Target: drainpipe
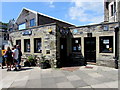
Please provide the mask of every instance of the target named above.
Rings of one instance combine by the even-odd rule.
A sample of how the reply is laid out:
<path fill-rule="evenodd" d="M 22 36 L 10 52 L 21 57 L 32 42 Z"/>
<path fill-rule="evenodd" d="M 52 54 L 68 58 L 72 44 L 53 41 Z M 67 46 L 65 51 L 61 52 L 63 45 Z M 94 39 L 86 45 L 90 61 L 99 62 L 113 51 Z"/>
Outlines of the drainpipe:
<path fill-rule="evenodd" d="M 115 58 L 114 56 L 115 64 L 115 69 L 118 69 L 118 56 L 119 48 L 118 50 L 119 44 L 117 43 L 119 43 L 118 39 L 119 37 L 119 33 L 118 35 L 119 31 L 119 28 L 117 26 L 115 29 Z"/>

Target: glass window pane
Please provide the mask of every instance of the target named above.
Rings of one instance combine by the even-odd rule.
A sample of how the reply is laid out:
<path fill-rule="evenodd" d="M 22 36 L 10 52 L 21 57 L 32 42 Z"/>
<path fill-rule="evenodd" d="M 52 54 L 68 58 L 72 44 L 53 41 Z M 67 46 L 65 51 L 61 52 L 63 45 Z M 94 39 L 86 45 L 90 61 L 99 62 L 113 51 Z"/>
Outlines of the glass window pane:
<path fill-rule="evenodd" d="M 35 38 L 34 41 L 34 52 L 37 53 L 41 53 L 42 52 L 41 45 L 41 38 Z"/>
<path fill-rule="evenodd" d="M 30 27 L 35 26 L 35 19 L 31 19 L 30 22 L 30 26 L 32 26 Z"/>
<path fill-rule="evenodd" d="M 30 39 L 25 39 L 24 42 L 24 51 L 26 52 L 30 52 Z"/>
<path fill-rule="evenodd" d="M 23 24 L 20 24 L 18 28 L 19 30 L 26 29 L 26 27 L 25 23 L 21 23 Z"/>
<path fill-rule="evenodd" d="M 112 53 L 113 51 L 113 36 L 108 36 L 104 37 L 100 37 L 100 53 Z"/>

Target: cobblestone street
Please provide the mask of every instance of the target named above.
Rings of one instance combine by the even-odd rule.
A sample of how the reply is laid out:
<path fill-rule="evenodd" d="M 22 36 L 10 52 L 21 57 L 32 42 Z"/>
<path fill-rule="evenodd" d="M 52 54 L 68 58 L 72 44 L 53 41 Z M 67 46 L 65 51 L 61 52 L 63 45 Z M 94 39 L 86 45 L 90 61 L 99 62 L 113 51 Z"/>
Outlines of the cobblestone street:
<path fill-rule="evenodd" d="M 85 66 L 77 67 L 77 69 L 71 71 L 66 69 L 41 69 L 38 67 L 22 67 L 22 70 L 20 71 L 11 71 L 7 72 L 6 69 L 0 69 L 1 74 L 2 76 L 0 80 L 0 87 L 3 88 L 92 88 L 90 89 L 97 88 L 118 88 L 118 70 L 113 68 L 106 67 L 93 65 L 87 65 L 94 68 L 86 68 Z"/>

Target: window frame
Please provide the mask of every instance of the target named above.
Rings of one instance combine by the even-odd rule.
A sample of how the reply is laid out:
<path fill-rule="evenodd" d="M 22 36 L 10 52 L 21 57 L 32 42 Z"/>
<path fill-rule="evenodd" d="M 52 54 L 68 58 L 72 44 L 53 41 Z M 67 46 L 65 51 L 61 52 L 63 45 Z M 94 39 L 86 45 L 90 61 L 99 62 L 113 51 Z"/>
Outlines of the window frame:
<path fill-rule="evenodd" d="M 39 51 L 41 52 L 39 52 L 35 49 L 39 46 L 35 44 L 38 43 L 35 41 L 39 40 L 41 45 L 40 48 L 43 48 L 42 47 L 42 39 L 40 38 L 34 38 L 34 53 L 35 53 L 42 53 L 42 49 Z"/>
<path fill-rule="evenodd" d="M 113 45 L 114 39 L 113 41 L 113 36 L 103 36 L 99 37 L 99 53 L 113 53 L 114 49 L 114 43 Z M 112 51 L 104 51 L 102 50 L 107 50 L 108 48 L 107 44 L 108 45 L 109 45 L 109 49 L 112 48 Z M 109 40 L 109 44 L 107 42 L 106 45 L 103 41 L 105 40 Z M 105 47 L 107 48 L 104 48 Z"/>
<path fill-rule="evenodd" d="M 24 22 L 18 25 L 18 30 L 21 30 L 26 29 L 26 23 Z M 21 29 L 20 28 L 19 26 L 25 24 L 25 27 Z"/>
<path fill-rule="evenodd" d="M 80 52 L 81 51 L 81 47 L 80 46 L 80 51 L 78 46 L 80 45 L 81 46 L 81 38 L 73 38 L 71 39 L 72 41 L 72 52 Z M 76 50 L 73 49 L 76 48 Z M 77 40 L 77 41 L 76 42 L 76 40 Z"/>
<path fill-rule="evenodd" d="M 111 9 L 111 16 L 114 16 L 114 5 L 112 4 L 110 5 Z"/>
<path fill-rule="evenodd" d="M 31 27 L 35 26 L 35 18 L 31 19 L 30 20 L 30 27 Z M 34 25 L 32 25 L 33 23 Z M 32 21 L 33 21 L 33 22 L 32 23 Z"/>
<path fill-rule="evenodd" d="M 31 51 L 31 50 L 30 39 L 24 39 L 24 52 L 26 52 L 30 53 Z M 27 40 L 29 40 L 29 44 L 30 50 L 28 52 L 27 49 L 27 45 L 26 47 Z"/>
<path fill-rule="evenodd" d="M 21 47 L 21 40 L 19 39 L 17 40 L 16 41 L 16 45 L 19 45 L 20 49 Z"/>

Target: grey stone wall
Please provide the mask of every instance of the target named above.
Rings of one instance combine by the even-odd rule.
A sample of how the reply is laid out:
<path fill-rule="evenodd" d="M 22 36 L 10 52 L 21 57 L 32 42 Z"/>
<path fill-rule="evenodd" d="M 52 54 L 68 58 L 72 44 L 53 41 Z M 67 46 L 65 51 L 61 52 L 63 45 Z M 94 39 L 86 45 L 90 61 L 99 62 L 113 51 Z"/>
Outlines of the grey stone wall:
<path fill-rule="evenodd" d="M 47 25 L 36 27 L 37 28 L 23 30 L 17 31 L 10 33 L 10 38 L 11 36 L 14 45 L 16 44 L 16 40 L 21 40 L 21 51 L 23 52 L 23 56 L 21 57 L 26 58 L 27 58 L 28 55 L 37 55 L 37 57 L 41 57 L 42 54 L 45 55 L 46 55 L 46 59 L 51 60 L 49 59 L 54 59 L 55 62 L 56 60 L 56 25 L 52 24 L 54 25 Z M 41 38 L 42 42 L 41 40 L 42 44 L 42 53 L 38 53 L 34 53 L 34 38 Z M 24 39 L 30 39 L 30 52 L 24 52 Z M 23 37 L 22 32 L 26 31 L 29 30 L 33 32 L 31 33 L 33 34 L 24 36 Z M 50 50 L 50 54 L 46 54 L 46 50 Z M 52 34 L 49 33 L 50 30 L 52 30 Z"/>
<path fill-rule="evenodd" d="M 115 40 L 115 34 L 114 29 L 115 31 L 114 27 L 119 23 L 113 23 L 109 24 L 111 23 L 106 24 L 104 23 L 105 24 L 91 25 L 92 26 L 88 25 L 90 26 L 76 27 L 78 28 L 71 29 L 72 37 L 75 38 L 81 38 L 82 55 L 84 56 L 84 38 L 87 37 L 87 33 L 92 33 L 92 37 L 96 37 L 96 63 L 99 65 L 111 66 L 112 68 L 114 65 L 114 61 L 113 57 L 115 56 L 115 42 L 114 44 Z M 113 53 L 100 53 L 99 50 L 99 44 L 100 46 L 99 41 L 99 37 L 100 37 L 102 36 L 113 36 Z M 108 31 L 104 31 L 104 26 L 108 26 Z M 77 30 L 76 34 L 75 32 L 74 34 L 74 30 Z M 71 53 L 71 52 L 72 51 L 68 52 Z"/>
<path fill-rule="evenodd" d="M 30 20 L 34 18 L 36 23 L 36 14 L 29 11 L 25 9 L 23 9 L 23 10 L 20 14 L 16 21 L 15 28 L 17 31 L 18 29 L 18 25 L 24 23 L 26 23 L 26 28 L 30 27 Z"/>
<path fill-rule="evenodd" d="M 108 7 L 109 2 L 104 2 L 104 21 L 109 21 L 109 7 L 108 9 L 109 5 Z"/>

